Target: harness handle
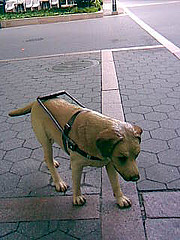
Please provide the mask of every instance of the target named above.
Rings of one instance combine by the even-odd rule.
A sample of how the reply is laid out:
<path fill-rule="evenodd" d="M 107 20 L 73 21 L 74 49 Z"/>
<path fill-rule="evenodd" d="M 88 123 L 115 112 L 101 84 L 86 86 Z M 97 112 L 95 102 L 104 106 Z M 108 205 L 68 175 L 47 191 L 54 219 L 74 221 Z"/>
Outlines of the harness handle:
<path fill-rule="evenodd" d="M 67 146 L 73 151 L 75 151 L 77 152 L 84 157 L 91 160 L 96 160 L 101 161 L 101 159 L 93 156 L 91 156 L 79 148 L 77 144 L 71 139 L 68 136 L 69 133 L 71 129 L 73 123 L 79 113 L 83 112 L 83 110 L 81 111 L 76 112 L 71 118 L 65 125 L 64 130 L 59 123 L 48 109 L 44 104 L 43 101 L 45 101 L 49 99 L 52 99 L 64 94 L 71 98 L 74 101 L 80 106 L 83 108 L 85 108 L 85 106 L 81 104 L 78 100 L 73 97 L 68 93 L 64 90 L 63 90 L 61 91 L 47 95 L 40 97 L 40 95 L 37 99 L 37 100 L 40 105 L 45 111 L 54 123 L 58 129 L 62 134 L 62 137 L 64 148 L 68 155 L 70 155 L 68 151 Z"/>

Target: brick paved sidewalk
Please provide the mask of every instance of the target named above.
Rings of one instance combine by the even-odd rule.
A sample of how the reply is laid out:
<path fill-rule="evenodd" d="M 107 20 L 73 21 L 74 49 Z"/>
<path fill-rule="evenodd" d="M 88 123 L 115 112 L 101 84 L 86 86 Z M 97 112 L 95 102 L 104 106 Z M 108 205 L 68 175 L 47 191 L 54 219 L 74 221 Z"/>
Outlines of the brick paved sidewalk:
<path fill-rule="evenodd" d="M 138 195 L 136 189 L 132 193 L 132 183 L 126 183 L 121 179 L 123 191 L 131 197 L 134 203 L 131 209 L 121 210 L 117 207 L 103 169 L 87 168 L 83 171 L 82 184 L 82 192 L 87 195 L 87 204 L 81 208 L 72 208 L 72 188 L 71 171 L 69 165 L 69 158 L 55 144 L 54 149 L 55 159 L 61 163 L 59 170 L 62 176 L 69 184 L 70 188 L 65 195 L 55 192 L 55 189 L 51 186 L 52 180 L 43 160 L 42 150 L 35 137 L 30 124 L 30 117 L 9 118 L 7 114 L 10 110 L 25 104 L 35 99 L 38 95 L 50 93 L 64 88 L 89 108 L 102 112 L 102 91 L 101 87 L 102 73 L 101 69 L 102 55 L 100 51 L 92 53 L 77 54 L 19 61 L 0 62 L 1 83 L 3 87 L 0 93 L 1 104 L 0 109 L 0 195 L 0 239 L 7 239 L 104 239 L 124 239 L 128 240 L 139 239 L 148 239 L 178 240 L 180 235 L 180 218 L 179 199 L 180 181 L 179 145 L 180 131 L 179 123 L 180 97 L 179 91 L 180 83 L 180 61 L 164 48 L 153 48 L 155 49 L 113 51 L 114 62 L 126 121 L 140 125 L 144 131 L 142 142 L 142 151 L 138 159 L 138 164 L 140 168 L 141 178 L 137 185 Z M 157 43 L 150 38 L 151 44 Z M 84 68 L 80 67 L 84 64 Z"/>
<path fill-rule="evenodd" d="M 180 238 L 180 181 L 180 163 L 179 159 L 180 153 L 180 78 L 180 61 L 164 48 L 162 49 L 156 49 L 136 51 L 115 52 L 114 57 L 117 73 L 124 112 L 126 121 L 136 124 L 142 127 L 144 131 L 142 142 L 142 150 L 138 159 L 141 175 L 141 179 L 137 185 L 144 223 L 148 240 L 172 239 L 176 240 Z"/>
<path fill-rule="evenodd" d="M 101 233 L 100 229 L 99 208 L 99 197 L 101 190 L 101 169 L 91 168 L 86 168 L 83 173 L 82 180 L 82 193 L 91 195 L 88 199 L 89 204 L 78 211 L 76 208 L 72 208 L 72 191 L 72 182 L 69 157 L 56 146 L 54 148 L 55 159 L 59 161 L 61 165 L 59 169 L 61 175 L 70 187 L 64 197 L 62 193 L 57 193 L 51 185 L 52 180 L 48 170 L 43 161 L 43 155 L 42 150 L 39 144 L 36 140 L 30 124 L 30 117 L 9 118 L 7 114 L 9 110 L 25 104 L 35 99 L 38 95 L 51 93 L 56 91 L 65 89 L 87 107 L 101 112 L 101 74 L 100 53 L 60 57 L 3 63 L 0 68 L 3 87 L 1 91 L 1 107 L 0 111 L 1 115 L 1 130 L 0 155 L 2 160 L 0 162 L 0 209 L 1 215 L 0 222 L 0 236 L 4 239 L 77 239 L 81 238 L 88 239 L 100 239 Z M 5 206 L 13 208 L 9 214 L 6 210 Z M 83 64 L 88 68 L 82 70 L 80 65 Z M 46 209 L 46 207 L 51 209 L 53 214 Z M 42 200 L 46 205 L 42 205 Z M 65 68 L 64 63 L 69 69 Z"/>

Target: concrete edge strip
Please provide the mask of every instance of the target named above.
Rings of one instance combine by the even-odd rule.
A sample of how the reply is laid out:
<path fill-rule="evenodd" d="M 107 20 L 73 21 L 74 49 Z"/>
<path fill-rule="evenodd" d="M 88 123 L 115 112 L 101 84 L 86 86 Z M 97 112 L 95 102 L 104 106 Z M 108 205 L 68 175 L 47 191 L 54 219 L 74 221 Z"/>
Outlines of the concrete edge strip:
<path fill-rule="evenodd" d="M 77 207 L 73 206 L 72 201 L 72 196 L 64 196 L 42 197 L 24 197 L 14 198 L 0 199 L 0 223 L 5 222 L 33 221 L 52 220 L 74 220 L 99 219 L 100 206 L 99 205 L 99 195 L 87 195 L 88 203 L 82 207 Z"/>
<path fill-rule="evenodd" d="M 138 239 L 145 240 L 143 225 L 136 186 L 136 185 L 132 183 L 123 183 L 124 187 L 128 189 L 128 194 L 133 200 L 133 204 L 132 208 L 122 212 L 119 208 L 115 206 L 115 202 L 107 175 L 105 170 L 103 167 L 102 172 L 102 209 L 107 209 L 101 212 L 102 226 L 102 239 L 106 240 L 111 239 L 114 235 L 114 239 L 118 239 L 121 234 L 123 239 L 129 239 L 129 235 L 133 239 Z M 120 121 L 124 121 L 124 115 L 120 95 L 114 61 L 113 58 L 113 54 L 111 50 L 101 50 L 102 58 L 102 113 L 109 116 L 113 118 L 119 119 Z M 134 231 L 134 222 L 136 222 L 136 231 Z M 127 222 L 128 221 L 128 230 L 127 232 Z"/>
<path fill-rule="evenodd" d="M 147 24 L 144 22 L 134 14 L 126 7 L 124 7 L 124 11 L 139 25 L 153 37 L 159 42 L 172 53 L 179 59 L 180 59 L 180 48 L 178 47 L 163 36 L 153 29 Z"/>
<path fill-rule="evenodd" d="M 80 52 L 64 53 L 48 55 L 44 55 L 32 57 L 17 58 L 11 59 L 0 60 L 0 64 L 2 62 L 10 62 L 31 60 L 36 59 L 40 59 L 47 58 L 58 57 L 72 55 L 89 54 L 95 53 L 99 53 L 101 51 L 113 51 L 111 52 L 120 51 L 124 51 L 141 50 L 147 50 L 157 48 L 164 48 L 164 46 L 162 45 L 153 45 L 151 46 L 141 46 L 125 48 L 110 49 L 96 50 L 84 51 Z"/>
<path fill-rule="evenodd" d="M 113 59 L 112 51 L 110 50 L 104 50 L 100 53 L 102 53 L 102 113 L 111 117 L 124 121 L 124 115 L 123 113 L 121 101 L 119 89 L 117 79 L 115 67 Z"/>

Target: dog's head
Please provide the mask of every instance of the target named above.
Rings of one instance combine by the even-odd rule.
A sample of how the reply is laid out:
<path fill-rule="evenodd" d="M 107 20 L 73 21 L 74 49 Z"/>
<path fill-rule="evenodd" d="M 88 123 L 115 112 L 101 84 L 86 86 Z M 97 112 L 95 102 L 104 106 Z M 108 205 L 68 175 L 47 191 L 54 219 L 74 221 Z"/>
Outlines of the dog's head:
<path fill-rule="evenodd" d="M 120 175 L 127 181 L 136 181 L 140 178 L 138 169 L 136 161 L 136 159 L 140 152 L 140 146 L 142 130 L 140 127 L 126 123 L 122 123 L 120 122 L 119 124 L 115 126 L 110 129 L 107 129 L 101 132 L 98 136 L 96 140 L 96 145 L 101 154 L 104 158 L 110 158 L 115 168 Z"/>

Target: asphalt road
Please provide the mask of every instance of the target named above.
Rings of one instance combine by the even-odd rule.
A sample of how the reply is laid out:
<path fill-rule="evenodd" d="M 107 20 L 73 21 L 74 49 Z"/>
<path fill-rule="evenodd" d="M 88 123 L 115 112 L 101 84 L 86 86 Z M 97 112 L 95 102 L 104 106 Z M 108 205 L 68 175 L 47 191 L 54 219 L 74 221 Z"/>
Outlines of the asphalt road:
<path fill-rule="evenodd" d="M 122 16 L 112 16 L 99 19 L 86 20 L 63 23 L 30 26 L 4 29 L 0 29 L 0 60 L 18 58 L 38 56 L 55 54 L 88 51 L 117 48 L 157 44 L 152 38 L 150 41 L 145 32 L 143 39 L 139 39 L 136 33 L 136 31 L 139 26 L 127 16 Z M 155 1 L 141 0 L 130 1 L 126 0 L 121 2 L 121 4 L 128 5 L 130 10 L 154 29 L 176 45 L 180 47 L 180 0 L 172 3 L 168 1 Z M 131 38 L 128 42 L 125 36 L 130 35 L 128 33 L 131 32 Z M 123 37 L 122 30 L 126 34 Z"/>
<path fill-rule="evenodd" d="M 136 23 L 127 16 L 111 16 L 98 19 L 86 20 L 62 23 L 38 25 L 5 29 L 0 29 L 0 59 L 4 59 L 28 57 L 43 55 L 66 53 L 87 51 L 127 47 L 158 44 L 156 43 L 153 38 L 151 39 L 148 34 L 143 31 L 143 38 L 137 35 L 137 29 L 140 28 Z M 132 38 L 127 42 L 127 37 L 131 31 Z M 121 35 L 123 31 L 124 35 Z"/>
<path fill-rule="evenodd" d="M 180 2 L 179 0 L 173 1 L 168 0 L 158 1 L 150 1 L 146 0 L 132 1 L 128 1 L 122 0 L 124 1 L 119 1 L 122 5 L 128 6 L 129 10 L 131 11 L 142 20 L 151 27 L 166 38 L 177 46 L 180 47 Z"/>

